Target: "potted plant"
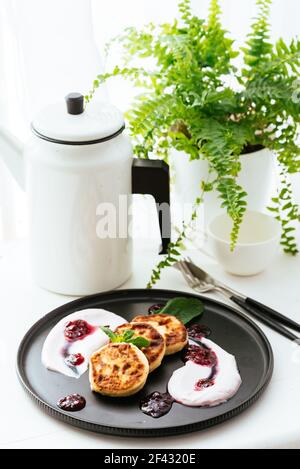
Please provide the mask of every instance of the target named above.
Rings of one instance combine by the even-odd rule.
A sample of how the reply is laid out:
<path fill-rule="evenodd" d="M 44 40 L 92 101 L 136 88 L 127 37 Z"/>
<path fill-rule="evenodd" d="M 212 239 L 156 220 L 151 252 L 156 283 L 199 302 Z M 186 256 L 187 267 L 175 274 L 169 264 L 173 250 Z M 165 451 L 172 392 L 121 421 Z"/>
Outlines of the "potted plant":
<path fill-rule="evenodd" d="M 261 158 L 269 150 L 278 164 L 281 176 L 277 194 L 270 209 L 282 224 L 282 244 L 285 251 L 294 255 L 298 252 L 294 234 L 294 221 L 300 221 L 299 208 L 293 201 L 289 175 L 300 171 L 300 149 L 297 144 L 300 116 L 299 84 L 300 56 L 300 41 L 294 40 L 288 45 L 280 38 L 274 45 L 270 41 L 270 30 L 269 19 L 272 0 L 257 0 L 258 13 L 244 47 L 237 50 L 221 22 L 221 11 L 218 0 L 211 0 L 210 11 L 207 19 L 201 19 L 193 14 L 189 0 L 181 0 L 179 4 L 180 19 L 163 25 L 150 24 L 141 30 L 130 28 L 118 39 L 124 50 L 124 67 L 117 66 L 112 72 L 97 77 L 92 90 L 86 98 L 87 102 L 91 100 L 95 91 L 105 80 L 117 76 L 132 80 L 142 91 L 128 113 L 131 134 L 135 144 L 135 155 L 140 158 L 154 157 L 168 160 L 171 150 L 181 152 L 182 157 L 187 154 L 190 160 L 201 160 L 206 162 L 209 178 L 201 181 L 201 193 L 195 201 L 195 210 L 192 216 L 192 222 L 206 192 L 217 191 L 222 206 L 233 220 L 231 238 L 233 250 L 238 239 L 239 231 L 247 206 L 247 194 L 239 179 L 242 168 L 243 155 L 260 151 Z M 177 261 L 186 233 L 186 223 L 176 241 L 170 245 L 169 254 L 154 271 L 149 287 L 153 286 L 160 277 L 161 270 Z"/>

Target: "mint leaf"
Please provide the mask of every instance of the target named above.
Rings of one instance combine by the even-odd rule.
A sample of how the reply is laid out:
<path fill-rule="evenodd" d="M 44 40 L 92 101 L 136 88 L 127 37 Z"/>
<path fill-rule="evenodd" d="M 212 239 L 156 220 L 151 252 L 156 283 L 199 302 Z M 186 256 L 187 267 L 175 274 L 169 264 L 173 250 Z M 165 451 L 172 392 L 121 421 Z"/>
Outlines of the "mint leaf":
<path fill-rule="evenodd" d="M 125 332 L 123 337 L 124 337 L 125 342 L 126 342 L 132 339 L 135 334 L 135 331 L 133 330 L 129 330 Z"/>
<path fill-rule="evenodd" d="M 201 300 L 194 298 L 174 298 L 168 302 L 166 306 L 158 314 L 172 315 L 181 321 L 185 325 L 189 323 L 194 319 L 202 315 L 204 311 L 204 306 Z"/>
<path fill-rule="evenodd" d="M 100 328 L 102 331 L 103 332 L 110 338 L 111 342 L 117 342 L 117 340 L 118 336 L 110 329 L 106 327 L 100 327 Z"/>
<path fill-rule="evenodd" d="M 122 335 L 115 334 L 113 331 L 106 327 L 100 327 L 100 328 L 110 339 L 112 343 L 129 343 L 134 345 L 139 348 L 145 348 L 150 346 L 150 342 L 146 339 L 142 337 L 137 337 L 133 339 L 134 334 L 135 336 L 135 331 L 133 330 L 129 330 L 127 331 Z"/>
<path fill-rule="evenodd" d="M 141 349 L 142 348 L 146 348 L 150 346 L 150 341 L 142 337 L 138 337 L 128 342 L 130 343 Z"/>

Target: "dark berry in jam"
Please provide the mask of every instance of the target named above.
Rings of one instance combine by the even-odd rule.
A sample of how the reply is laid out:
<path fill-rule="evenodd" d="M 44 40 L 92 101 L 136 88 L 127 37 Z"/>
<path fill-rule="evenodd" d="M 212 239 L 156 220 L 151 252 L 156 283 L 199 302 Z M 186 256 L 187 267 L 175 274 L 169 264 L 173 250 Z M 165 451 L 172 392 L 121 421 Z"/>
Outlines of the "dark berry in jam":
<path fill-rule="evenodd" d="M 151 417 L 155 418 L 159 418 L 167 414 L 171 410 L 174 400 L 169 393 L 164 393 L 154 392 L 149 396 L 142 400 L 140 404 L 140 408 L 143 413 Z"/>
<path fill-rule="evenodd" d="M 217 357 L 214 352 L 209 349 L 208 348 L 196 345 L 191 345 L 187 350 L 185 354 L 184 360 L 185 362 L 190 361 L 194 362 L 195 364 L 207 367 L 211 367 L 211 368 L 217 365 Z"/>
<path fill-rule="evenodd" d="M 201 391 L 205 389 L 213 386 L 214 384 L 214 380 L 212 379 L 202 379 L 197 382 L 195 386 L 195 391 Z"/>
<path fill-rule="evenodd" d="M 154 305 L 150 307 L 148 311 L 149 313 L 149 315 L 158 314 L 159 314 L 161 310 L 165 307 L 165 305 L 159 304 L 155 305 Z"/>
<path fill-rule="evenodd" d="M 65 361 L 66 365 L 72 367 L 76 367 L 81 365 L 84 363 L 85 359 L 80 353 L 76 354 L 73 354 L 66 356 Z"/>
<path fill-rule="evenodd" d="M 80 411 L 84 409 L 86 405 L 86 401 L 84 397 L 83 397 L 78 394 L 74 394 L 63 398 L 59 400 L 57 404 L 59 408 L 67 412 L 76 412 Z"/>
<path fill-rule="evenodd" d="M 84 339 L 87 336 L 91 334 L 95 331 L 95 328 L 83 320 L 76 320 L 74 321 L 70 321 L 65 327 L 64 334 L 67 341 L 72 342 L 73 342 Z"/>
<path fill-rule="evenodd" d="M 188 334 L 191 339 L 200 340 L 203 338 L 209 337 L 211 334 L 211 330 L 206 326 L 198 324 L 196 324 L 188 328 Z"/>

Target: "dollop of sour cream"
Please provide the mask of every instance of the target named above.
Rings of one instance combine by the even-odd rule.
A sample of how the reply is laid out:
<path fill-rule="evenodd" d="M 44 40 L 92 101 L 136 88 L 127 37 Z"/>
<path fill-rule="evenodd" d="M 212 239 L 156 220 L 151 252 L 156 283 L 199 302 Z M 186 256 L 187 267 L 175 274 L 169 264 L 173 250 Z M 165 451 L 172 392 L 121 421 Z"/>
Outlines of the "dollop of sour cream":
<path fill-rule="evenodd" d="M 48 370 L 60 373 L 66 376 L 79 379 L 88 369 L 89 360 L 92 354 L 108 343 L 109 339 L 105 333 L 101 331 L 100 327 L 108 327 L 112 330 L 128 322 L 125 319 L 111 312 L 101 309 L 89 309 L 74 313 L 62 319 L 50 332 L 45 341 L 42 351 L 42 363 Z M 65 336 L 65 327 L 69 322 L 80 320 L 87 322 L 92 328 L 92 332 L 79 340 L 72 341 L 68 341 Z M 80 354 L 84 360 L 79 366 L 71 366 L 67 364 L 66 357 Z"/>
<path fill-rule="evenodd" d="M 175 371 L 168 384 L 168 390 L 170 394 L 177 402 L 190 407 L 214 407 L 226 402 L 237 393 L 242 383 L 241 377 L 239 373 L 235 357 L 224 350 L 212 341 L 203 338 L 200 342 L 218 358 L 214 368 L 207 366 L 200 365 L 192 361 L 188 361 L 185 366 Z M 198 346 L 197 343 L 190 341 L 190 345 Z M 207 383 L 207 386 L 199 386 L 199 383 Z"/>

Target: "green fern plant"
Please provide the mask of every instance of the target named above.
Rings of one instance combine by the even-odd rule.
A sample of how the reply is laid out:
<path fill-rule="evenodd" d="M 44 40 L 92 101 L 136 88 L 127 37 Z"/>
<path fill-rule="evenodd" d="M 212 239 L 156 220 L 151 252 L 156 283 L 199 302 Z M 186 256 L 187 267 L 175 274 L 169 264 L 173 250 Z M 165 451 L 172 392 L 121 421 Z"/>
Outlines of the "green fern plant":
<path fill-rule="evenodd" d="M 287 171 L 284 167 L 281 172 L 281 180 L 277 197 L 273 198 L 272 201 L 274 205 L 268 209 L 275 214 L 275 218 L 281 223 L 282 229 L 282 233 L 281 244 L 285 252 L 296 256 L 299 252 L 298 246 L 295 239 L 295 230 L 296 232 L 295 222 L 300 222 L 300 216 L 299 207 L 293 201 L 293 197 L 291 184 L 289 181 Z"/>
<path fill-rule="evenodd" d="M 209 185 L 203 184 L 204 191 L 213 189 L 219 192 L 221 205 L 225 208 L 233 221 L 231 240 L 233 250 L 237 242 L 240 228 L 247 207 L 245 190 L 236 182 L 241 168 L 240 155 L 259 148 L 267 148 L 273 151 L 282 169 L 282 183 L 270 209 L 281 222 L 283 228 L 282 243 L 285 251 L 294 255 L 298 251 L 294 234 L 294 222 L 300 220 L 298 207 L 293 203 L 289 175 L 300 171 L 300 150 L 297 141 L 299 135 L 300 101 L 294 83 L 298 83 L 300 64 L 300 42 L 296 39 L 287 44 L 281 39 L 271 44 L 269 19 L 272 0 L 257 0 L 258 14 L 254 21 L 246 43 L 240 50 L 236 50 L 234 43 L 222 25 L 219 0 L 211 0 L 208 18 L 202 19 L 193 14 L 190 0 L 179 0 L 179 19 L 160 25 L 150 24 L 141 30 L 129 28 L 116 41 L 122 45 L 124 52 L 124 64 L 108 73 L 97 77 L 90 92 L 86 98 L 87 103 L 92 99 L 96 90 L 103 82 L 114 77 L 120 77 L 131 80 L 141 91 L 127 115 L 136 156 L 140 158 L 164 158 L 167 162 L 171 148 L 183 151 L 192 159 L 206 159 L 214 179 Z M 159 278 L 162 269 L 173 264 L 179 257 L 186 229 L 185 225 L 178 240 L 171 244 L 168 255 L 154 271 L 149 287 L 153 286 Z M 236 59 L 239 55 L 243 60 L 242 67 L 236 68 Z M 195 204 L 201 203 L 202 197 Z"/>

